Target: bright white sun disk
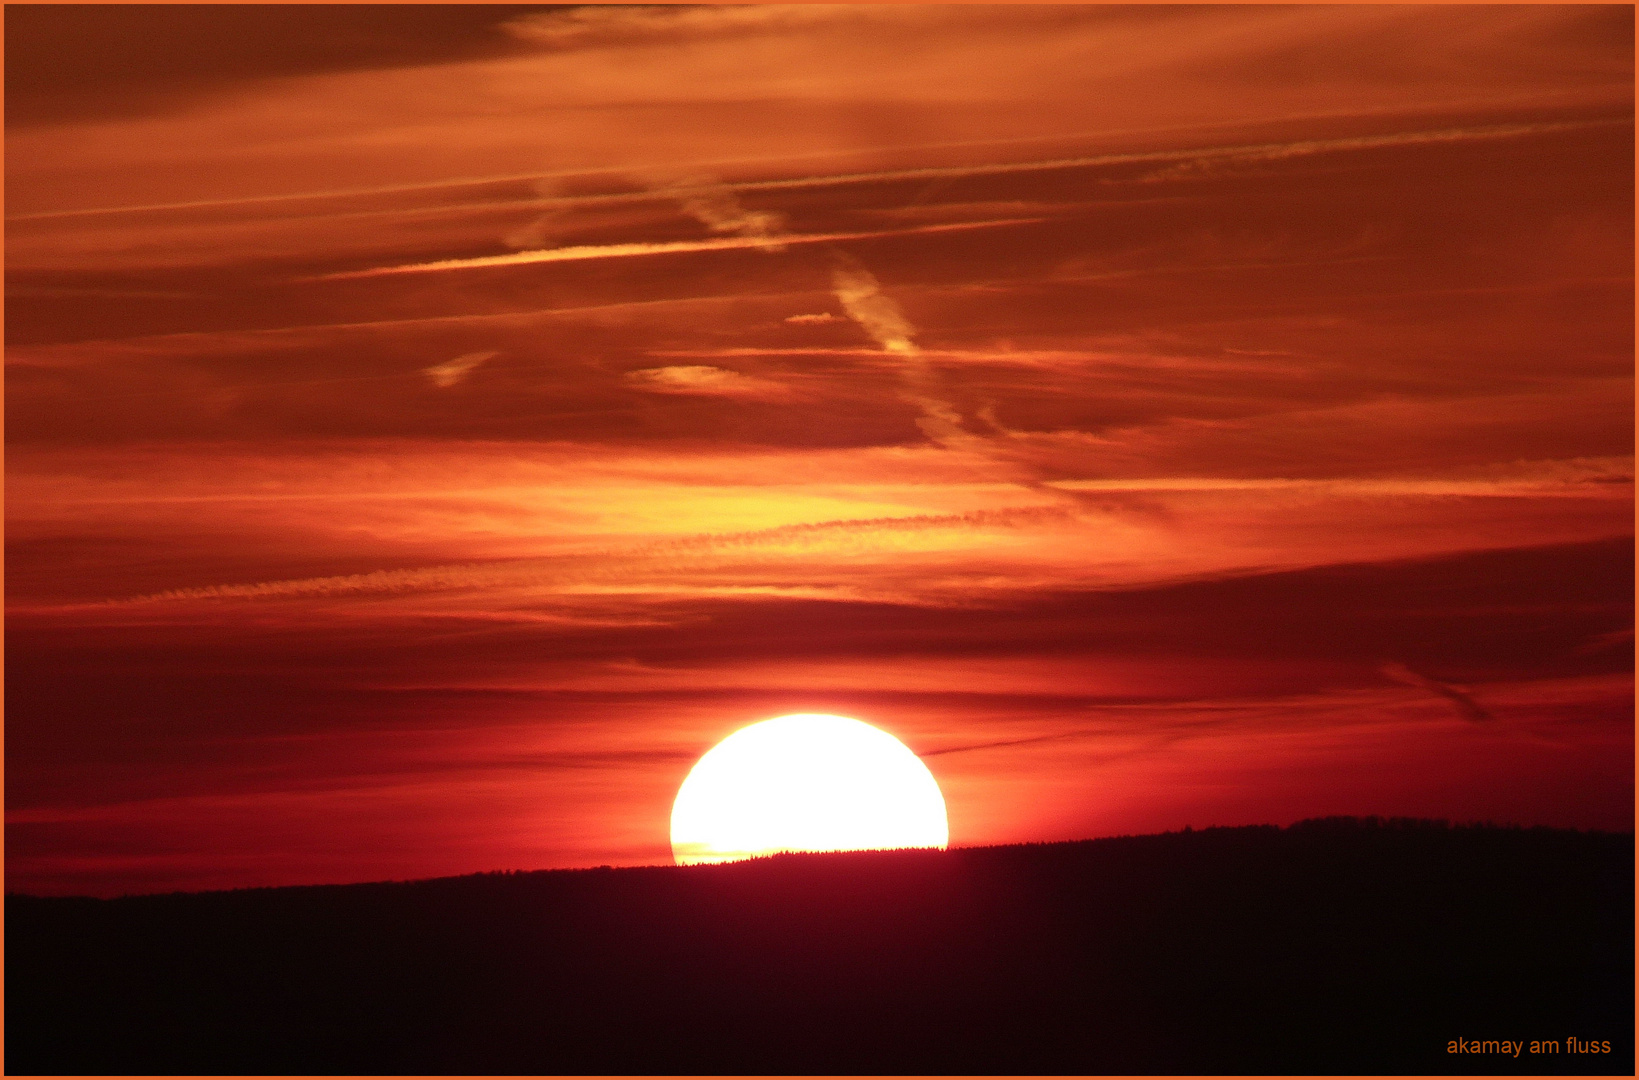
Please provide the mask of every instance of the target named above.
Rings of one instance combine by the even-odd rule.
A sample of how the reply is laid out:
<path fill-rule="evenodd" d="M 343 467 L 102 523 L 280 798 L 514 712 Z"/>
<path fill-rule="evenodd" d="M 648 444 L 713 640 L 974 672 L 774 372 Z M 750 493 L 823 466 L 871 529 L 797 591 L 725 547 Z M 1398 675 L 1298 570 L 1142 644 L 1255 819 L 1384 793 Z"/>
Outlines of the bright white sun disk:
<path fill-rule="evenodd" d="M 819 714 L 795 714 L 755 723 L 728 736 L 698 761 L 680 788 L 673 809 L 671 835 L 675 862 L 682 864 L 721 862 L 784 851 L 826 851 L 929 847 L 944 848 L 948 842 L 947 814 L 942 794 L 927 767 L 898 739 L 868 724 L 847 717 Z"/>

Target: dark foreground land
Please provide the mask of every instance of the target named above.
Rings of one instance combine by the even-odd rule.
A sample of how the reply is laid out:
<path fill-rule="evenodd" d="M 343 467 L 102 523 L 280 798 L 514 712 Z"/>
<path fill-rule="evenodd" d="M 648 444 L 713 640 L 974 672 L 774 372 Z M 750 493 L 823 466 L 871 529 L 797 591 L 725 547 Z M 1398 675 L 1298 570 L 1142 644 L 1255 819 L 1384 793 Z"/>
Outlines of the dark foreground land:
<path fill-rule="evenodd" d="M 417 882 L 134 897 L 115 900 L 7 898 L 6 1071 L 11 1074 L 252 1073 L 1633 1073 L 1633 836 L 1335 819 L 1320 822 L 1006 848 L 779 857 L 727 866 L 497 874 Z M 1519 1056 L 1485 1051 L 1487 1041 L 1525 1043 Z"/>

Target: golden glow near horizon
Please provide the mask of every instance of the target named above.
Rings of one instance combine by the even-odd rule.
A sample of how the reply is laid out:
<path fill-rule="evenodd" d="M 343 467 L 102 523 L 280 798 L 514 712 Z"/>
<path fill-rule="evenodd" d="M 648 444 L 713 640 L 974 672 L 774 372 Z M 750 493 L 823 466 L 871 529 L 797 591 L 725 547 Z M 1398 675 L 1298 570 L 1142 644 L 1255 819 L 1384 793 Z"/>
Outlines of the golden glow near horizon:
<path fill-rule="evenodd" d="M 944 799 L 933 776 L 917 756 L 894 736 L 853 718 L 821 714 L 793 714 L 755 723 L 729 736 L 700 758 L 680 788 L 673 809 L 671 832 L 674 859 L 680 865 L 723 862 L 786 851 L 820 851 L 946 847 L 949 835 Z"/>

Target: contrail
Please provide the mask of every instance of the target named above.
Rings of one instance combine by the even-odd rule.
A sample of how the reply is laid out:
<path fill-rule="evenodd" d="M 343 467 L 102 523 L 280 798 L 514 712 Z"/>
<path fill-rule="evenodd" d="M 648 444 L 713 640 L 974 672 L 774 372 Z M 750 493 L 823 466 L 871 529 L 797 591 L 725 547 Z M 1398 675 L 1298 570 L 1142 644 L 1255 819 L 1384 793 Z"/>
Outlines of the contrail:
<path fill-rule="evenodd" d="M 955 513 L 809 522 L 735 533 L 711 533 L 638 543 L 591 553 L 575 561 L 559 557 L 533 558 L 474 563 L 458 563 L 301 579 L 283 579 L 249 583 L 189 587 L 97 602 L 97 607 L 122 607 L 160 602 L 196 600 L 246 600 L 364 595 L 382 595 L 530 585 L 557 586 L 629 573 L 632 560 L 717 553 L 734 555 L 772 543 L 787 543 L 805 538 L 889 531 L 976 527 L 1010 527 L 1064 518 L 1068 512 L 1056 507 L 1027 506 Z M 622 566 L 597 568 L 601 561 L 623 561 Z"/>
<path fill-rule="evenodd" d="M 784 215 L 769 211 L 749 211 L 742 205 L 733 189 L 718 178 L 698 174 L 666 175 L 641 176 L 648 189 L 657 195 L 675 199 L 683 211 L 707 226 L 712 232 L 762 241 L 761 247 L 770 253 L 785 250 L 780 237 L 785 221 Z M 540 250 L 550 242 L 554 226 L 576 201 L 561 197 L 559 180 L 549 177 L 535 181 L 533 185 L 545 210 L 523 226 L 510 231 L 501 238 L 510 248 Z"/>
<path fill-rule="evenodd" d="M 915 330 L 895 300 L 882 292 L 878 281 L 862 263 L 842 251 L 833 249 L 833 292 L 847 315 L 886 352 L 902 359 L 899 367 L 905 386 L 902 397 L 921 411 L 915 422 L 928 438 L 945 447 L 974 443 L 977 439 L 961 426 L 961 413 L 939 394 L 938 378 L 913 340 Z"/>
<path fill-rule="evenodd" d="M 971 176 L 1135 163 L 1161 163 L 1267 154 L 1283 156 L 1415 144 L 1498 139 L 1632 123 L 1630 118 L 1603 118 L 1586 120 L 1494 125 L 1395 133 L 1384 135 L 1159 151 L 1120 153 L 983 165 L 936 167 L 824 175 L 778 180 L 741 182 L 728 185 L 736 191 L 770 190 L 945 177 Z M 7 216 L 6 221 L 22 221 L 339 199 L 574 177 L 630 174 L 630 166 L 545 173 L 506 174 L 354 189 L 34 212 Z M 650 191 L 564 197 L 560 202 L 589 204 L 651 200 L 666 196 Z M 903 150 L 1010 144 L 1079 137 L 1044 136 L 1021 139 L 970 141 L 906 146 Z M 788 156 L 722 160 L 701 165 L 715 167 L 833 156 L 830 151 Z"/>
<path fill-rule="evenodd" d="M 1398 682 L 1430 691 L 1453 702 L 1462 716 L 1468 720 L 1478 722 L 1491 721 L 1493 716 L 1476 702 L 1469 694 L 1453 686 L 1425 676 L 1398 662 L 1390 662 L 1382 665 L 1379 670 L 1386 676 Z"/>
<path fill-rule="evenodd" d="M 1130 164 L 1253 159 L 1274 159 L 1350 150 L 1508 138 L 1517 136 L 1631 123 L 1628 119 L 1596 120 L 1494 125 L 1479 127 L 1439 129 L 1379 135 L 1159 151 L 1131 152 L 1022 162 L 959 166 L 937 166 L 910 169 L 738 183 L 733 185 L 737 191 L 765 190 L 1002 174 Z"/>
<path fill-rule="evenodd" d="M 707 305 L 739 302 L 739 296 L 708 295 L 683 297 L 486 314 L 466 314 L 330 323 L 313 323 L 230 331 L 193 331 L 146 335 L 131 338 L 95 339 L 74 342 L 67 346 L 49 345 L 10 348 L 5 358 L 6 366 L 46 366 L 52 354 L 64 351 L 78 352 L 91 346 L 120 347 L 135 344 L 158 345 L 217 344 L 213 347 L 244 347 L 266 338 L 314 333 L 469 324 L 481 326 L 520 326 L 545 319 L 627 310 L 662 310 L 667 307 L 695 304 Z M 807 297 L 808 291 L 755 294 L 760 298 Z"/>
<path fill-rule="evenodd" d="M 589 245 L 516 252 L 506 254 L 383 267 L 313 276 L 295 280 L 322 281 L 365 278 L 395 274 L 438 272 L 477 268 L 681 253 L 759 248 L 767 248 L 770 242 L 768 237 L 736 236 L 692 241 L 644 242 L 603 245 Z M 784 245 L 822 243 L 968 230 L 1040 223 L 1048 219 L 1037 217 L 935 225 L 881 231 L 781 236 L 777 242 Z"/>
<path fill-rule="evenodd" d="M 1073 731 L 1009 740 L 1002 740 L 976 744 L 944 748 L 920 752 L 917 756 L 923 758 L 951 754 L 1024 745 L 1107 734 L 1106 732 L 1091 729 Z"/>
<path fill-rule="evenodd" d="M 832 270 L 833 291 L 848 316 L 857 324 L 885 351 L 903 355 L 916 355 L 918 350 L 912 339 L 915 329 L 906 318 L 896 302 L 881 292 L 878 280 L 858 260 L 837 251 L 834 255 L 838 263 Z"/>
<path fill-rule="evenodd" d="M 716 233 L 724 233 L 756 241 L 763 250 L 776 253 L 784 250 L 785 238 L 782 234 L 785 220 L 784 215 L 770 211 L 749 211 L 741 204 L 733 188 L 716 178 L 701 176 L 685 176 L 653 184 L 654 192 L 676 199 L 683 210 Z"/>

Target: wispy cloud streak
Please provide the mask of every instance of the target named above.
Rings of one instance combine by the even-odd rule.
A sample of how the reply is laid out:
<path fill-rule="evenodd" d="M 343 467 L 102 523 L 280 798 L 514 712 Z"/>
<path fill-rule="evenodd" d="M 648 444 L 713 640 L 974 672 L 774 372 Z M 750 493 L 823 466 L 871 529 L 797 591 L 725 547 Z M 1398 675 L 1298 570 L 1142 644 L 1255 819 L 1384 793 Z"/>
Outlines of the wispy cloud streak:
<path fill-rule="evenodd" d="M 484 363 L 498 355 L 496 350 L 468 353 L 446 362 L 425 368 L 423 372 L 440 388 L 448 388 L 457 385 L 472 371 Z"/>

